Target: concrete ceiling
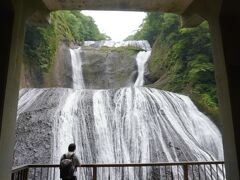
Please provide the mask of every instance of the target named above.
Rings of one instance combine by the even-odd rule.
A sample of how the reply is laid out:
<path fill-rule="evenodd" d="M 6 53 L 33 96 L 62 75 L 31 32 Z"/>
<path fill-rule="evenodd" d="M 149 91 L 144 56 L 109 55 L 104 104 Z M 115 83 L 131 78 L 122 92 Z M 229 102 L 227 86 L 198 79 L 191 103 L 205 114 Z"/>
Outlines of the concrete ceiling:
<path fill-rule="evenodd" d="M 43 1 L 49 10 L 53 11 L 58 10 L 120 10 L 125 11 L 123 10 L 130 11 L 153 11 L 170 12 L 178 14 L 182 14 L 185 10 L 192 2 L 194 0 L 43 0 Z"/>

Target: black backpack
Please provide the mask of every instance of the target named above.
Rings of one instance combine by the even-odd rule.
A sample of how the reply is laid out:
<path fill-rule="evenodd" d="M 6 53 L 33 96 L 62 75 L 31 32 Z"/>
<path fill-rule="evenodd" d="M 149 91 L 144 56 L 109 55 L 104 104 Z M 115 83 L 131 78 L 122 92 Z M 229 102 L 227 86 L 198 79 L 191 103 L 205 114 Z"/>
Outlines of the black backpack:
<path fill-rule="evenodd" d="M 60 163 L 60 178 L 64 178 L 68 179 L 69 177 L 69 179 L 73 177 L 74 175 L 75 167 L 73 162 L 73 158 L 74 154 L 72 154 L 68 159 L 65 153 L 63 156 L 63 158 Z"/>

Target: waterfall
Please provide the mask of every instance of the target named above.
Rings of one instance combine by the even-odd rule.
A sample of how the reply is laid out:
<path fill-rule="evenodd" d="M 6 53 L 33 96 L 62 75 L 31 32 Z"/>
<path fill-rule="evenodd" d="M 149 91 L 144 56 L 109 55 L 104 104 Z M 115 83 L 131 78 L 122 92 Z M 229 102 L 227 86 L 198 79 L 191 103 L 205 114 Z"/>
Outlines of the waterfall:
<path fill-rule="evenodd" d="M 69 143 L 75 142 L 77 146 L 76 153 L 82 163 L 137 163 L 160 162 L 197 161 L 206 161 L 223 160 L 223 152 L 221 134 L 215 125 L 204 114 L 200 112 L 188 97 L 173 93 L 150 88 L 140 87 L 128 87 L 115 90 L 84 90 L 63 89 L 53 96 L 51 94 L 54 92 L 47 89 L 32 89 L 22 92 L 21 101 L 23 102 L 33 94 L 38 94 L 38 102 L 43 98 L 49 97 L 43 104 L 48 107 L 51 103 L 57 107 L 45 111 L 49 114 L 44 118 L 53 120 L 54 124 L 53 133 L 54 131 L 53 163 L 59 163 L 60 156 L 66 152 Z M 103 180 L 108 178 L 116 180 L 125 179 L 139 179 L 139 171 L 130 168 L 122 171 L 111 169 L 103 169 L 97 178 Z M 155 171 L 159 171 L 161 169 L 143 168 L 141 174 L 141 179 L 151 179 L 151 174 Z M 79 179 L 91 179 L 91 171 L 80 170 L 79 175 Z M 38 107 L 31 104 L 27 105 L 34 113 Z M 22 102 L 20 109 L 25 106 Z"/>
<path fill-rule="evenodd" d="M 151 55 L 151 51 L 141 51 L 137 54 L 136 58 L 138 69 L 138 76 L 136 81 L 134 85 L 135 86 L 143 86 L 144 84 L 144 72 L 145 64 L 150 56 Z"/>
<path fill-rule="evenodd" d="M 70 49 L 71 59 L 72 64 L 72 68 L 73 78 L 72 76 L 73 82 L 73 88 L 76 89 L 80 89 L 84 88 L 84 83 L 82 71 L 82 67 L 81 69 L 82 63 L 80 54 L 81 52 L 81 47 L 80 47 L 76 49 Z"/>
<path fill-rule="evenodd" d="M 132 41 L 122 41 L 118 42 L 112 41 L 108 41 L 102 40 L 104 41 L 86 41 L 84 42 L 84 46 L 88 46 L 97 47 L 97 48 L 105 46 L 108 47 L 116 47 L 114 48 L 121 47 L 132 46 L 138 48 L 143 49 L 141 50 L 147 51 L 151 50 L 151 48 L 148 42 L 149 41 L 144 40 Z"/>
<path fill-rule="evenodd" d="M 151 53 L 150 48 L 146 51 L 141 51 L 137 54 L 136 58 L 138 69 L 138 76 L 134 87 L 126 87 L 118 89 L 105 89 L 99 90 L 85 89 L 81 66 L 81 48 L 77 49 L 70 49 L 71 57 L 73 68 L 73 89 L 62 88 L 48 89 L 25 89 L 20 92 L 18 111 L 18 120 L 23 130 L 19 130 L 20 134 L 17 138 L 17 142 L 22 142 L 24 132 L 26 132 L 24 137 L 27 142 L 31 142 L 33 137 L 28 135 L 30 131 L 34 135 L 37 131 L 32 132 L 31 128 L 37 123 L 43 129 L 52 129 L 52 136 L 50 141 L 40 143 L 41 139 L 32 144 L 26 143 L 25 149 L 39 149 L 40 152 L 46 146 L 50 146 L 52 151 L 51 158 L 53 163 L 59 163 L 61 155 L 67 151 L 67 146 L 73 142 L 77 145 L 76 153 L 79 157 L 81 163 L 139 163 L 162 162 L 197 161 L 205 161 L 224 160 L 221 134 L 218 129 L 207 116 L 200 112 L 192 102 L 189 97 L 165 91 L 158 90 L 153 88 L 139 87 L 144 84 L 144 66 Z M 144 180 L 155 179 L 152 174 L 159 174 L 158 178 L 167 179 L 161 174 L 162 168 L 140 168 L 139 169 L 129 168 L 122 169 L 116 168 L 102 168 L 98 173 L 98 179 L 103 180 L 107 179 L 116 180 L 128 179 L 135 180 Z M 81 168 L 77 175 L 79 179 L 87 180 L 92 178 L 92 170 Z M 26 154 L 23 147 L 15 145 L 19 158 Z M 209 179 L 209 168 L 207 168 L 207 179 Z M 173 168 L 173 176 L 175 177 L 176 169 Z M 88 42 L 88 46 L 95 43 Z M 29 156 L 29 160 L 36 158 Z M 55 174 L 57 179 L 60 174 Z M 29 120 L 25 121 L 27 115 Z M 50 136 L 50 133 L 43 131 Z"/>

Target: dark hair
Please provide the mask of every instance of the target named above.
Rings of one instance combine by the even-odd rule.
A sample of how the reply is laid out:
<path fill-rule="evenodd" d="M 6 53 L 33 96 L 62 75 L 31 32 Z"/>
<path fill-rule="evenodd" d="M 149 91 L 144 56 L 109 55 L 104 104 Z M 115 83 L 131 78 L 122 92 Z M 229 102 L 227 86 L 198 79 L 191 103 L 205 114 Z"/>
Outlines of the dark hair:
<path fill-rule="evenodd" d="M 77 146 L 73 143 L 71 143 L 68 147 L 68 151 L 71 152 L 75 151 L 76 147 Z"/>

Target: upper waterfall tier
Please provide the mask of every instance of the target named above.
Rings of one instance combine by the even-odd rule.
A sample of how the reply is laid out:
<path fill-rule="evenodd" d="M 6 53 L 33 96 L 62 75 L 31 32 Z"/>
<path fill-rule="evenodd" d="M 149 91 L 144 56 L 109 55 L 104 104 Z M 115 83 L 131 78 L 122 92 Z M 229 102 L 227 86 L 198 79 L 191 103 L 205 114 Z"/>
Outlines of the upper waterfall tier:
<path fill-rule="evenodd" d="M 149 45 L 148 41 L 144 40 L 134 41 L 121 41 L 117 42 L 113 41 L 107 41 L 103 40 L 105 41 L 85 41 L 83 45 L 86 46 L 90 46 L 99 48 L 100 47 L 106 46 L 107 47 L 113 47 L 117 48 L 118 47 L 122 47 L 131 46 L 139 48 L 146 51 L 150 51 L 151 50 L 150 43 Z"/>
<path fill-rule="evenodd" d="M 48 72 L 41 73 L 36 67 L 28 65 L 24 66 L 21 78 L 21 88 L 42 88 L 55 87 L 81 89 L 81 88 L 90 89 L 107 89 L 134 86 L 135 83 L 139 76 L 138 70 L 140 61 L 145 61 L 145 59 L 138 59 L 145 56 L 139 56 L 138 53 L 144 54 L 144 53 L 148 54 L 151 49 L 149 43 L 144 40 L 140 41 L 125 41 L 121 42 L 107 41 L 86 41 L 81 47 L 77 46 L 73 46 L 69 47 L 68 43 L 62 42 L 59 46 L 55 58 Z M 142 73 L 144 70 L 144 66 L 140 68 L 141 70 L 141 78 L 144 78 Z M 137 82 L 143 82 L 142 79 Z"/>
<path fill-rule="evenodd" d="M 71 58 L 72 64 L 72 76 L 73 88 L 76 89 L 83 89 L 85 87 L 84 82 L 82 70 L 82 62 L 80 54 L 81 53 L 81 49 L 80 47 L 76 49 L 70 49 Z"/>
<path fill-rule="evenodd" d="M 135 82 L 134 86 L 143 86 L 144 84 L 144 79 L 145 65 L 149 58 L 151 54 L 151 51 L 142 51 L 138 53 L 136 57 L 137 64 L 138 68 L 138 76 Z"/>
<path fill-rule="evenodd" d="M 83 46 L 80 47 L 81 50 L 75 49 L 70 49 L 70 52 L 74 51 L 74 57 L 71 52 L 73 64 L 72 68 L 73 80 L 73 88 L 76 89 L 110 89 L 133 86 L 142 86 L 144 83 L 144 76 L 145 64 L 149 57 L 151 52 L 149 42 L 142 40 L 144 41 L 125 41 L 121 42 L 107 41 L 86 41 Z M 80 86 L 75 84 L 83 84 Z"/>

